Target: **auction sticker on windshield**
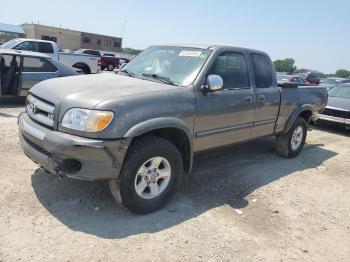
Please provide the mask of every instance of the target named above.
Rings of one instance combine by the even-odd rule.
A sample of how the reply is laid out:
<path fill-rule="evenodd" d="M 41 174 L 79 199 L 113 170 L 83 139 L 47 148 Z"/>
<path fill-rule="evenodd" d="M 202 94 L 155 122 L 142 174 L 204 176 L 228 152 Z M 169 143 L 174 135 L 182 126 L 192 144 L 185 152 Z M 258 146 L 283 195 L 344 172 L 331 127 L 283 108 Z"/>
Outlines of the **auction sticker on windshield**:
<path fill-rule="evenodd" d="M 184 50 L 180 52 L 178 56 L 182 56 L 193 57 L 198 57 L 203 53 L 200 51 L 196 51 Z"/>

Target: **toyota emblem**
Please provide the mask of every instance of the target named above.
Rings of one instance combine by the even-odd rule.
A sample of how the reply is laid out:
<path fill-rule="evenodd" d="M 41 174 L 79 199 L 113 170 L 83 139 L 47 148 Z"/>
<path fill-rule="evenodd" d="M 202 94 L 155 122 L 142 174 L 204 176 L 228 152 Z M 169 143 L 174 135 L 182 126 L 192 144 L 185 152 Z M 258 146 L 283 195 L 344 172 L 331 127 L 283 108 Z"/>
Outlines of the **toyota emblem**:
<path fill-rule="evenodd" d="M 36 103 L 30 103 L 29 105 L 30 109 L 33 114 L 37 113 L 37 108 L 35 104 Z"/>

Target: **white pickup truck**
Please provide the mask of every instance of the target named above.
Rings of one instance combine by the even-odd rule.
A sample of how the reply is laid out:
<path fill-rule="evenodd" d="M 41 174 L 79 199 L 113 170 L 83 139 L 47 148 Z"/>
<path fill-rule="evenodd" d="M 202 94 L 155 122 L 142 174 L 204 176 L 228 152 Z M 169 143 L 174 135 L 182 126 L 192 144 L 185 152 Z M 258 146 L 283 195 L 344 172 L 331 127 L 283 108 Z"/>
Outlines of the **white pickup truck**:
<path fill-rule="evenodd" d="M 85 54 L 67 53 L 60 52 L 57 43 L 51 41 L 32 39 L 22 38 L 18 38 L 9 41 L 0 46 L 1 48 L 10 49 L 22 50 L 36 52 L 44 53 L 53 58 L 68 66 L 80 69 L 86 74 L 94 73 L 98 72 L 100 68 L 98 64 L 99 57 L 94 56 Z"/>

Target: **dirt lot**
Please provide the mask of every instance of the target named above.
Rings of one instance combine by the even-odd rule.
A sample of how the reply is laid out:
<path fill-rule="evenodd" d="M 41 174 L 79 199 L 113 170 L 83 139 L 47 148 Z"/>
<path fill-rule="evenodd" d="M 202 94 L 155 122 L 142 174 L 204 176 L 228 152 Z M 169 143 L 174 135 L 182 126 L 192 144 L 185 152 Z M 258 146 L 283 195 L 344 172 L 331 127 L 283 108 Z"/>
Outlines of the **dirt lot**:
<path fill-rule="evenodd" d="M 314 130 L 309 133 L 306 146 L 299 157 L 289 160 L 278 157 L 274 152 L 271 138 L 257 141 L 197 157 L 193 174 L 167 207 L 160 211 L 146 216 L 135 215 L 124 210 L 114 203 L 109 194 L 106 182 L 82 182 L 43 174 L 22 152 L 18 143 L 16 118 L 23 106 L 0 106 L 0 261 L 285 261 L 350 261 L 350 146 L 349 131 L 336 131 L 332 129 Z"/>

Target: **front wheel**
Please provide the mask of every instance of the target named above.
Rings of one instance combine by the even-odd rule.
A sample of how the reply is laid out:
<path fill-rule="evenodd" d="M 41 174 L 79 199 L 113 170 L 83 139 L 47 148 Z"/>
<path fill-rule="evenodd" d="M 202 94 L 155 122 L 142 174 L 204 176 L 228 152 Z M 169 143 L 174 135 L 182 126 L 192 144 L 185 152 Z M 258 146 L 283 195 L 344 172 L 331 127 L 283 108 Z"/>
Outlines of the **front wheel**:
<path fill-rule="evenodd" d="M 159 137 L 150 136 L 136 139 L 130 147 L 121 172 L 118 178 L 110 180 L 109 184 L 111 192 L 114 198 L 126 208 L 136 213 L 145 214 L 153 212 L 162 208 L 168 203 L 182 181 L 183 171 L 183 160 L 180 153 L 175 145 L 164 139 Z"/>
<path fill-rule="evenodd" d="M 307 134 L 307 124 L 304 118 L 298 117 L 291 128 L 290 129 L 286 134 L 278 135 L 277 134 L 276 141 L 276 149 L 278 154 L 282 156 L 287 158 L 291 158 L 295 157 L 299 154 L 303 147 L 304 146 Z"/>

